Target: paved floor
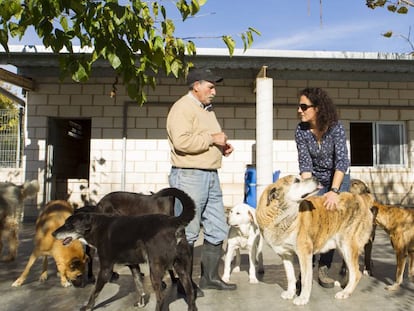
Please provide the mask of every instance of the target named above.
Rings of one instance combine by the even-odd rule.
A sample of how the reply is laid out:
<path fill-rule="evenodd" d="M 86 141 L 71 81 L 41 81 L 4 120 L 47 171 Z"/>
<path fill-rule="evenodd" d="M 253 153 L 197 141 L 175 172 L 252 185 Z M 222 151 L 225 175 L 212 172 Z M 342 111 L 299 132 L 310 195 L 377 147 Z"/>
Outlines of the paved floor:
<path fill-rule="evenodd" d="M 264 249 L 265 274 L 260 277 L 260 284 L 249 284 L 247 270 L 247 254 L 243 253 L 242 260 L 242 272 L 232 275 L 232 281 L 238 285 L 238 290 L 230 292 L 210 290 L 205 290 L 205 297 L 197 299 L 198 310 L 224 310 L 229 311 L 258 310 L 262 308 L 266 310 L 299 310 L 303 311 L 344 310 L 373 310 L 377 311 L 388 310 L 403 311 L 414 310 L 414 283 L 409 282 L 405 272 L 405 281 L 398 292 L 389 292 L 384 289 L 385 285 L 389 284 L 394 280 L 395 266 L 395 257 L 388 238 L 382 229 L 378 229 L 373 252 L 374 269 L 375 277 L 363 276 L 352 296 L 346 300 L 335 300 L 334 295 L 339 289 L 323 289 L 314 280 L 310 302 L 305 306 L 294 306 L 291 301 L 284 300 L 279 296 L 286 285 L 285 273 L 280 260 L 267 245 Z M 0 311 L 18 311 L 22 310 L 39 311 L 54 310 L 65 311 L 78 310 L 87 300 L 93 285 L 89 285 L 84 288 L 62 288 L 56 274 L 56 269 L 52 259 L 49 263 L 49 279 L 43 283 L 37 282 L 40 274 L 41 260 L 36 262 L 25 283 L 19 289 L 10 286 L 23 270 L 32 249 L 32 239 L 34 228 L 33 224 L 24 224 L 20 234 L 21 242 L 19 249 L 18 259 L 14 262 L 8 263 L 0 263 Z M 107 284 L 99 296 L 95 310 L 121 311 L 138 310 L 132 306 L 135 300 L 132 279 L 127 268 L 118 265 L 116 270 L 120 273 L 120 277 L 116 282 Z M 168 276 L 166 276 L 169 307 L 171 311 L 181 311 L 187 308 L 184 299 L 177 298 L 175 286 L 170 284 Z M 150 294 L 150 300 L 144 310 L 155 310 L 155 298 L 147 277 L 145 283 L 147 290 Z M 200 269 L 198 264 L 200 252 L 200 247 L 195 247 L 196 261 L 194 279 L 198 282 Z M 336 255 L 334 265 L 331 272 L 332 277 L 337 274 L 342 260 Z"/>

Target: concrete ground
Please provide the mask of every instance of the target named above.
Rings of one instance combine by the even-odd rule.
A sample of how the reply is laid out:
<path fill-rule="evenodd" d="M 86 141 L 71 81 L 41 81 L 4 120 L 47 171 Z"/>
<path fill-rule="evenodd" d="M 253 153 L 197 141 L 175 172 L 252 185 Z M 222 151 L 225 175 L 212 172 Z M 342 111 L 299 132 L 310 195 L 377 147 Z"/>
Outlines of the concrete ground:
<path fill-rule="evenodd" d="M 259 310 L 295 310 L 308 311 L 337 310 L 358 311 L 371 310 L 380 311 L 384 310 L 403 311 L 414 310 L 414 283 L 410 283 L 407 278 L 407 271 L 404 275 L 404 282 L 399 290 L 395 292 L 386 291 L 383 287 L 392 283 L 395 278 L 395 256 L 388 237 L 382 229 L 377 229 L 377 233 L 373 251 L 374 277 L 363 276 L 352 296 L 345 300 L 338 300 L 333 297 L 340 288 L 327 289 L 321 288 L 314 279 L 310 302 L 305 306 L 294 306 L 292 301 L 284 300 L 279 296 L 286 287 L 286 280 L 284 270 L 279 257 L 265 244 L 264 251 L 265 273 L 259 277 L 259 284 L 248 284 L 247 254 L 243 251 L 241 273 L 231 274 L 231 280 L 238 285 L 238 290 L 232 291 L 204 290 L 205 296 L 197 299 L 198 310 L 224 310 L 228 311 Z M 78 310 L 87 300 L 93 285 L 88 285 L 84 288 L 62 288 L 59 279 L 56 275 L 56 268 L 53 260 L 49 260 L 49 279 L 43 283 L 39 283 L 41 260 L 37 260 L 25 283 L 19 288 L 12 288 L 11 285 L 24 269 L 33 246 L 32 238 L 34 233 L 34 224 L 23 224 L 20 234 L 21 243 L 17 260 L 9 263 L 0 262 L 0 311 L 13 311 L 28 310 L 35 311 L 54 310 L 65 311 Z M 136 299 L 131 276 L 128 269 L 118 265 L 116 269 L 120 274 L 120 278 L 113 283 L 107 283 L 98 298 L 95 310 L 121 311 L 138 310 L 132 306 Z M 187 306 L 183 298 L 177 297 L 175 285 L 171 285 L 167 274 L 164 280 L 168 283 L 167 292 L 170 310 L 175 311 L 186 310 Z M 145 282 L 147 290 L 150 294 L 149 302 L 143 310 L 155 310 L 155 297 L 148 279 L 148 270 L 144 264 Z M 201 248 L 196 244 L 195 254 L 194 279 L 198 283 L 200 273 L 199 264 Z M 336 252 L 330 275 L 337 276 L 341 264 L 341 260 Z M 99 266 L 96 261 L 95 272 Z"/>

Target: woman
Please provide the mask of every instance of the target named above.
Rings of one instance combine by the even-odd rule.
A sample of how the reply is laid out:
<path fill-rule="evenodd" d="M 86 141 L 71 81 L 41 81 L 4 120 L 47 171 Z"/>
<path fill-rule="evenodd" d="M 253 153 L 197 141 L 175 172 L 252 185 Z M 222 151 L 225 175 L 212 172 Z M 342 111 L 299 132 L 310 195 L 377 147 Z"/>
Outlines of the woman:
<path fill-rule="evenodd" d="M 317 195 L 323 195 L 326 199 L 324 204 L 327 209 L 331 210 L 336 208 L 339 193 L 343 191 L 349 191 L 350 178 L 348 173 L 349 161 L 345 130 L 342 124 L 338 121 L 338 117 L 335 106 L 332 100 L 325 91 L 320 88 L 306 88 L 299 93 L 299 100 L 298 113 L 301 120 L 296 129 L 295 137 L 298 153 L 298 158 L 300 174 L 302 178 L 306 178 L 315 177 L 323 187 Z M 334 286 L 334 280 L 328 277 L 328 270 L 331 265 L 334 253 L 334 249 L 324 254 L 321 254 L 319 262 L 318 277 L 319 284 L 323 287 L 330 288 Z"/>

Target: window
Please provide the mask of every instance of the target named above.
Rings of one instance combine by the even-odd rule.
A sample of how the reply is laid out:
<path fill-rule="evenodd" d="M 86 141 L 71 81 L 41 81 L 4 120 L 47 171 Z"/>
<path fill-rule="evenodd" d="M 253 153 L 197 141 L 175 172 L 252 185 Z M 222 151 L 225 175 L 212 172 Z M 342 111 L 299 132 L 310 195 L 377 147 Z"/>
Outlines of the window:
<path fill-rule="evenodd" d="M 406 164 L 405 139 L 405 130 L 403 122 L 350 122 L 350 136 L 351 166 L 400 166 Z"/>

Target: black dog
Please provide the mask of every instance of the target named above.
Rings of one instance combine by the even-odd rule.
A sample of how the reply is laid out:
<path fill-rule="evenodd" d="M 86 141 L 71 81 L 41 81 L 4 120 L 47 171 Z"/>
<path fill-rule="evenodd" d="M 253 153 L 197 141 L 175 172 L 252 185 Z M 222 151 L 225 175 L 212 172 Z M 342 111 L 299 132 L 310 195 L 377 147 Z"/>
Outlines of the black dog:
<path fill-rule="evenodd" d="M 152 194 L 146 194 L 122 191 L 117 191 L 106 194 L 97 204 L 96 206 L 87 206 L 77 209 L 74 213 L 83 212 L 92 212 L 109 214 L 114 215 L 139 216 L 149 214 L 162 214 L 174 216 L 174 207 L 175 197 L 181 201 L 186 200 L 187 194 L 177 190 L 177 188 L 166 188 Z M 93 261 L 94 251 L 87 246 L 86 252 L 91 259 L 88 262 L 88 279 L 92 284 L 95 280 L 93 274 Z M 172 270 L 169 271 L 173 283 L 176 283 L 177 280 Z M 116 280 L 119 276 L 115 271 L 112 275 L 111 280 Z"/>
<path fill-rule="evenodd" d="M 104 196 L 97 204 L 97 212 L 124 215 L 135 215 L 139 216 L 141 215 L 157 213 L 174 216 L 174 197 L 180 198 L 181 193 L 176 191 L 178 188 L 165 188 L 156 193 L 148 195 L 139 193 L 120 191 L 112 192 Z"/>
<path fill-rule="evenodd" d="M 90 245 L 97 249 L 100 264 L 100 268 L 97 280 L 88 302 L 81 310 L 92 310 L 96 299 L 105 284 L 109 281 L 114 264 L 118 263 L 128 265 L 133 275 L 139 299 L 135 305 L 141 307 L 145 306 L 145 295 L 139 274 L 138 265 L 148 260 L 151 281 L 157 298 L 156 310 L 163 310 L 165 299 L 162 289 L 162 279 L 166 270 L 173 267 L 180 278 L 187 296 L 188 310 L 197 310 L 195 302 L 195 293 L 190 274 L 191 268 L 190 247 L 185 237 L 184 227 L 192 220 L 195 214 L 195 205 L 192 199 L 179 189 L 174 190 L 181 193 L 180 198 L 184 208 L 182 214 L 176 217 L 159 214 L 155 214 L 139 216 L 119 216 L 96 213 L 85 213 L 79 212 L 68 218 L 63 226 L 56 230 L 53 234 L 56 239 L 63 240 L 63 244 L 68 244 L 74 239 L 83 239 Z"/>

